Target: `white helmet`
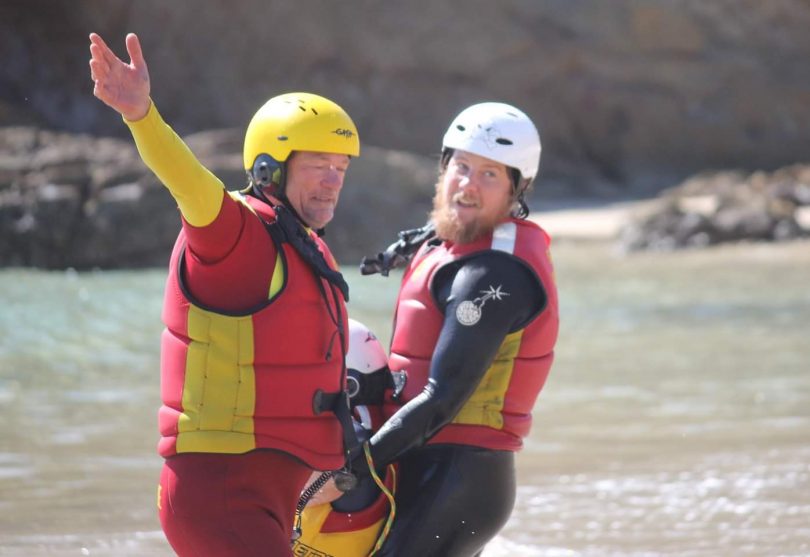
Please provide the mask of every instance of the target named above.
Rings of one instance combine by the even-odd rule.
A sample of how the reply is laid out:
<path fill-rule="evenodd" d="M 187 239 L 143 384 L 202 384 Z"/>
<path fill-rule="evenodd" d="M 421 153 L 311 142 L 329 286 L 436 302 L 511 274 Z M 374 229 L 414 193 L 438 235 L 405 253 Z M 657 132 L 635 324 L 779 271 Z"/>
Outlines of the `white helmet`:
<path fill-rule="evenodd" d="M 518 170 L 524 180 L 531 182 L 537 174 L 541 150 L 539 133 L 530 118 L 522 111 L 508 104 L 495 102 L 486 102 L 473 105 L 462 111 L 452 122 L 443 138 L 443 152 L 447 149 L 458 149 L 493 160 Z"/>
<path fill-rule="evenodd" d="M 349 345 L 346 357 L 346 369 L 353 369 L 363 374 L 369 374 L 386 367 L 388 363 L 386 353 L 377 337 L 363 324 L 363 323 L 349 318 Z"/>
<path fill-rule="evenodd" d="M 359 375 L 367 375 L 382 370 L 387 370 L 388 359 L 386 353 L 377 337 L 362 323 L 350 318 L 349 323 L 349 346 L 345 361 L 348 372 L 347 379 L 347 390 L 350 400 L 360 393 L 363 380 Z M 373 422 L 367 406 L 357 405 L 354 410 L 360 425 L 367 430 L 372 430 Z"/>

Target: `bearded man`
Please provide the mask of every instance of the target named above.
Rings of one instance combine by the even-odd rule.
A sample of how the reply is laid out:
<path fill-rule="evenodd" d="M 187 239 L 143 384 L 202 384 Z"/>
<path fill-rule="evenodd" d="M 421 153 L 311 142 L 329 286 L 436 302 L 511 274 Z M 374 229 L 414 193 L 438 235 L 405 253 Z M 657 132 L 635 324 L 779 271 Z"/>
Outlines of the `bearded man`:
<path fill-rule="evenodd" d="M 395 519 L 379 556 L 466 557 L 478 555 L 505 524 L 514 506 L 516 488 L 514 456 L 530 431 L 533 406 L 550 370 L 558 328 L 558 300 L 549 250 L 550 238 L 539 226 L 525 219 L 529 212 L 524 198 L 537 172 L 541 148 L 538 131 L 527 115 L 511 105 L 487 102 L 471 106 L 458 115 L 445 134 L 431 222 L 436 234 L 422 242 L 405 271 L 397 302 L 389 361 L 395 387 L 387 392 L 384 407 L 387 420 L 367 444 L 375 469 L 396 461 L 399 467 Z M 384 265 L 401 259 L 408 239 L 430 235 L 404 234 L 392 253 L 380 254 L 377 263 Z M 365 459 L 358 458 L 354 469 L 362 472 Z"/>

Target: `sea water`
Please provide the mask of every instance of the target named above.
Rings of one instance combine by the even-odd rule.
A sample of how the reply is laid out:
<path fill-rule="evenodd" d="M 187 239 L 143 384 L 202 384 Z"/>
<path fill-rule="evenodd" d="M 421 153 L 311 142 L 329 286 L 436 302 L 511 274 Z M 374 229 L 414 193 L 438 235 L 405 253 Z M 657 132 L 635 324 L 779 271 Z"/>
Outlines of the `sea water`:
<path fill-rule="evenodd" d="M 810 244 L 742 245 L 698 251 L 620 256 L 604 243 L 560 243 L 554 246 L 561 305 L 561 328 L 555 365 L 535 409 L 533 430 L 518 458 L 518 497 L 511 521 L 485 551 L 485 557 L 654 556 L 810 556 Z M 156 455 L 160 313 L 165 270 L 85 273 L 6 270 L 0 272 L 0 556 L 172 556 L 156 517 L 156 488 L 161 459 Z M 361 277 L 351 265 L 343 267 L 351 286 L 350 315 L 368 324 L 386 342 L 399 277 Z"/>

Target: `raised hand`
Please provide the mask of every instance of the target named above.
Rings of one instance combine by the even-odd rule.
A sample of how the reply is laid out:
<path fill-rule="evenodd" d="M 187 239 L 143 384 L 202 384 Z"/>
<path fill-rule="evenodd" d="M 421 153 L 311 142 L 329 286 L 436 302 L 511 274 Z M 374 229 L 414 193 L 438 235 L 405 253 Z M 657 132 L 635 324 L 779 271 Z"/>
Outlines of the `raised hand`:
<path fill-rule="evenodd" d="M 150 109 L 150 81 L 147 67 L 137 35 L 131 33 L 126 36 L 126 46 L 130 59 L 129 65 L 117 57 L 98 34 L 91 33 L 89 37 L 91 57 L 89 63 L 94 84 L 93 94 L 128 120 L 133 121 L 143 118 Z"/>

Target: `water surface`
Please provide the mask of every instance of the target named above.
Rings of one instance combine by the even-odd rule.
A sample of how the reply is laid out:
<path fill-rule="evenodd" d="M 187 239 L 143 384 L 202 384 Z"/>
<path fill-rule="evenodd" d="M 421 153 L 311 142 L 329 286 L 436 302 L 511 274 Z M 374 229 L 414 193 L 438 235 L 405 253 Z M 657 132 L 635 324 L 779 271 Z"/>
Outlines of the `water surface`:
<path fill-rule="evenodd" d="M 601 243 L 557 243 L 554 252 L 560 286 L 562 325 L 557 360 L 536 408 L 534 430 L 518 460 L 519 496 L 511 521 L 484 556 L 787 556 L 810 555 L 810 244 L 728 247 L 703 251 L 619 257 Z M 0 556 L 171 556 L 156 517 L 156 481 L 161 462 L 155 452 L 160 308 L 165 271 L 78 273 L 0 270 Z M 351 268 L 345 270 L 352 288 L 351 315 L 369 324 L 385 342 L 398 278 L 362 277 Z"/>

